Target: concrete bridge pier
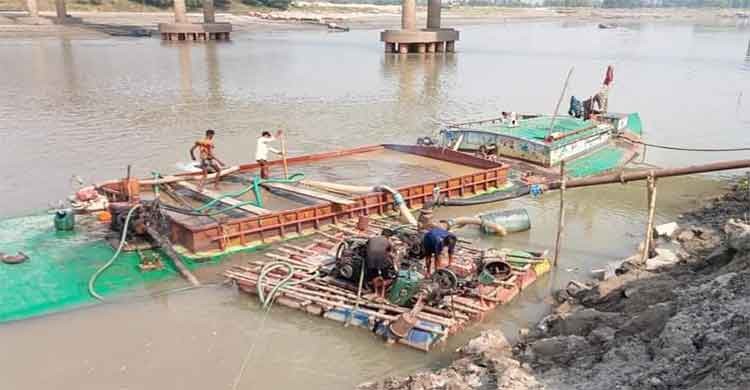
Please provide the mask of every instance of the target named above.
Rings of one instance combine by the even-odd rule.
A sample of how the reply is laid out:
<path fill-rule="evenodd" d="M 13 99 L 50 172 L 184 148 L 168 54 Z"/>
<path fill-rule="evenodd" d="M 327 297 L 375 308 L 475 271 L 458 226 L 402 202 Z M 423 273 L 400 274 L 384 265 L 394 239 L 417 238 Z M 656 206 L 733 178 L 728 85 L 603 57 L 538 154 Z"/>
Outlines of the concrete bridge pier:
<path fill-rule="evenodd" d="M 440 29 L 441 21 L 441 0 L 429 0 L 428 4 L 427 19 L 427 29 Z"/>
<path fill-rule="evenodd" d="M 381 39 L 385 44 L 385 52 L 405 54 L 410 53 L 430 53 L 453 52 L 455 48 L 455 42 L 460 38 L 457 30 L 450 28 L 441 28 L 441 0 L 429 0 L 428 5 L 426 29 L 417 29 L 416 6 L 416 0 L 402 0 L 402 23 L 401 30 L 386 30 L 381 33 Z"/>
<path fill-rule="evenodd" d="M 230 23 L 217 23 L 215 20 L 215 8 L 213 0 L 203 0 L 203 23 L 192 23 L 188 21 L 185 0 L 174 0 L 175 23 L 159 23 L 159 30 L 163 40 L 172 41 L 194 41 L 217 40 L 229 40 L 232 27 Z"/>
<path fill-rule="evenodd" d="M 57 19 L 57 23 L 65 23 L 67 16 L 65 0 L 55 0 L 56 15 Z"/>
<path fill-rule="evenodd" d="M 30 17 L 34 18 L 38 18 L 39 16 L 37 1 L 35 0 L 26 0 L 27 9 Z"/>

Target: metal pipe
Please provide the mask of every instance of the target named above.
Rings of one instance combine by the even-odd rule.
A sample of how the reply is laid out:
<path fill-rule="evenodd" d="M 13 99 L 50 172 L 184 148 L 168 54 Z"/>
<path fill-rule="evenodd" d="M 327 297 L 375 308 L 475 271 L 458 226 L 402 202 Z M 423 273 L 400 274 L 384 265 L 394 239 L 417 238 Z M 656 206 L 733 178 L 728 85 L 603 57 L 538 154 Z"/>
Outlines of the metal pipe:
<path fill-rule="evenodd" d="M 147 226 L 146 231 L 151 238 L 155 241 L 166 255 L 172 260 L 175 267 L 180 274 L 190 283 L 194 286 L 200 286 L 201 284 L 198 280 L 181 260 L 179 254 L 177 254 L 168 238 L 159 233 L 154 227 Z"/>
<path fill-rule="evenodd" d="M 615 183 L 625 183 L 631 181 L 637 181 L 647 179 L 652 172 L 655 178 L 689 175 L 693 174 L 746 168 L 750 168 L 750 159 L 717 162 L 706 164 L 693 165 L 679 168 L 667 168 L 652 170 L 643 170 L 631 172 L 622 172 L 587 178 L 568 180 L 566 184 L 567 189 L 573 188 Z M 562 186 L 560 180 L 549 184 L 548 189 L 558 189 Z"/>

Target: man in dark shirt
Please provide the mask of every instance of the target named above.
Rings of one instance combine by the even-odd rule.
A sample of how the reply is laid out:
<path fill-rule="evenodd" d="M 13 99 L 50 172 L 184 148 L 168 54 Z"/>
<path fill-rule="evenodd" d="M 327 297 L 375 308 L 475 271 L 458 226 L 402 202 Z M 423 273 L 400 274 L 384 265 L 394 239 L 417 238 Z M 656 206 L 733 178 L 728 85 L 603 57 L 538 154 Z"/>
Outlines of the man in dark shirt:
<path fill-rule="evenodd" d="M 430 276 L 437 269 L 440 264 L 440 257 L 445 247 L 448 249 L 448 266 L 452 265 L 452 259 L 457 241 L 457 237 L 452 233 L 442 228 L 435 227 L 428 230 L 424 235 L 422 244 L 424 252 L 425 260 L 426 276 Z"/>
<path fill-rule="evenodd" d="M 392 262 L 391 255 L 393 248 L 391 243 L 388 238 L 381 236 L 378 236 L 368 239 L 365 263 L 367 280 L 371 283 L 377 296 L 381 299 L 385 299 L 385 291 L 389 283 L 390 277 L 389 268 L 393 267 Z"/>

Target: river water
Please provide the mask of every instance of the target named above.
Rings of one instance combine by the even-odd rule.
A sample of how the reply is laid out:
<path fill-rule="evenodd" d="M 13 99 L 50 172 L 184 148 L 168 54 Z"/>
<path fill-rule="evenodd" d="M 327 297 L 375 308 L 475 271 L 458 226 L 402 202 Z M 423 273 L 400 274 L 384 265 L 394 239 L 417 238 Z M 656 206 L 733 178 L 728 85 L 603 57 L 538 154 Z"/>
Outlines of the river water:
<path fill-rule="evenodd" d="M 346 33 L 288 32 L 236 34 L 231 43 L 186 45 L 161 43 L 158 39 L 79 39 L 0 40 L 0 166 L 0 217 L 33 214 L 70 192 L 70 176 L 76 174 L 88 181 L 124 176 L 125 166 L 132 163 L 137 174 L 174 171 L 175 162 L 187 160 L 187 150 L 206 128 L 216 128 L 218 153 L 230 164 L 252 160 L 255 138 L 262 129 L 286 128 L 292 155 L 381 142 L 411 143 L 419 136 L 434 133 L 441 123 L 494 116 L 502 110 L 552 112 L 569 67 L 575 67 L 569 92 L 581 97 L 594 92 L 608 63 L 616 66 L 615 85 L 610 97 L 610 110 L 641 112 L 648 142 L 683 146 L 732 147 L 750 145 L 750 60 L 744 58 L 750 31 L 739 27 L 680 24 L 636 24 L 613 30 L 598 30 L 593 24 L 548 22 L 463 26 L 457 53 L 432 57 L 383 55 L 376 31 L 365 30 Z M 539 319 L 548 309 L 548 291 L 571 278 L 584 279 L 589 270 L 630 254 L 643 235 L 645 195 L 642 183 L 573 190 L 567 207 L 566 236 L 560 267 L 511 304 L 449 343 L 444 349 L 427 354 L 386 345 L 362 331 L 279 308 L 262 317 L 255 300 L 220 287 L 80 310 L 0 326 L 0 375 L 5 388 L 146 389 L 231 389 L 244 361 L 247 362 L 238 389 L 349 388 L 364 380 L 445 364 L 456 346 L 486 327 L 500 327 L 510 333 Z M 505 207 L 526 207 L 532 216 L 533 230 L 500 240 L 482 239 L 481 244 L 544 249 L 554 245 L 558 198 L 549 196 L 514 201 Z M 723 186 L 712 177 L 663 179 L 659 187 L 657 221 L 668 222 Z M 746 153 L 685 153 L 648 149 L 647 161 L 664 167 L 743 157 Z M 481 208 L 442 210 L 442 215 L 470 215 Z M 202 278 L 218 274 L 219 268 L 202 270 Z M 479 240 L 478 232 L 464 231 L 462 235 Z"/>

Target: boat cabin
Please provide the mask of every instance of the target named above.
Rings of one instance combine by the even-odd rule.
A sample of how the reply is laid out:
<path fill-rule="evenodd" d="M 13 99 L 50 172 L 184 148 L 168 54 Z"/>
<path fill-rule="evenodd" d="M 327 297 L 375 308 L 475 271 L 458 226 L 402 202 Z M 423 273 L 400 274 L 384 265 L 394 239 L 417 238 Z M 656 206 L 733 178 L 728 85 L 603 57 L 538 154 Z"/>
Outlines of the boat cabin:
<path fill-rule="evenodd" d="M 493 152 L 500 156 L 525 161 L 545 167 L 557 166 L 561 161 L 568 161 L 590 153 L 606 145 L 619 133 L 628 132 L 639 136 L 641 132 L 641 123 L 638 114 L 614 114 L 610 113 L 599 117 L 595 120 L 585 120 L 568 116 L 557 117 L 528 114 L 520 115 L 516 123 L 512 124 L 500 118 L 452 125 L 441 131 L 444 144 L 453 145 L 454 149 L 467 152 Z"/>

